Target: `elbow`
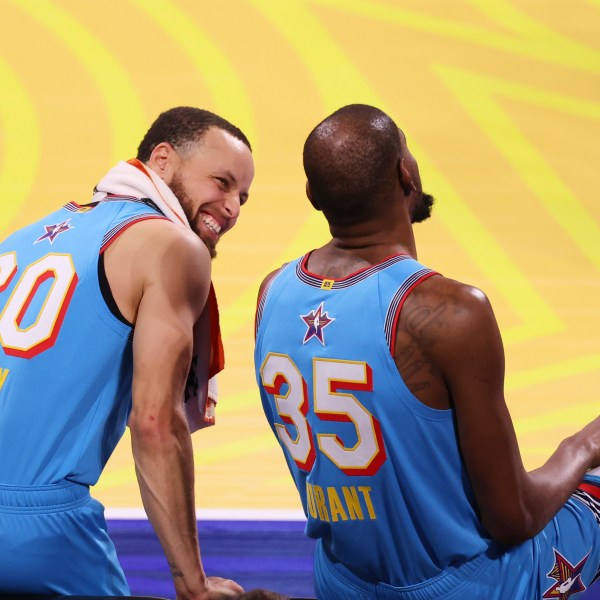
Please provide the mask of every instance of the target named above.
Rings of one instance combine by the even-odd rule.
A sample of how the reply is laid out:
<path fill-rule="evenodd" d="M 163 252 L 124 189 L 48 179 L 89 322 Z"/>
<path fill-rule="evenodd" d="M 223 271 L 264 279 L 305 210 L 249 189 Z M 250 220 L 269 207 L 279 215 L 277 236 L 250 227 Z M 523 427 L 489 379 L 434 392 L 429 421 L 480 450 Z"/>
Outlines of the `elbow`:
<path fill-rule="evenodd" d="M 134 409 L 131 413 L 129 420 L 129 426 L 133 444 L 145 447 L 160 446 L 171 436 L 172 426 L 169 419 L 162 415 L 148 413 L 144 411 L 137 411 Z"/>
<path fill-rule="evenodd" d="M 503 518 L 491 519 L 487 521 L 484 520 L 483 523 L 490 535 L 494 540 L 503 546 L 509 548 L 520 544 L 535 536 L 541 529 L 538 525 L 533 515 L 525 511 L 522 511 L 518 514 L 508 515 Z"/>
<path fill-rule="evenodd" d="M 526 532 L 521 530 L 499 529 L 495 531 L 490 531 L 490 534 L 493 539 L 505 548 L 510 548 L 519 545 L 534 536 Z"/>

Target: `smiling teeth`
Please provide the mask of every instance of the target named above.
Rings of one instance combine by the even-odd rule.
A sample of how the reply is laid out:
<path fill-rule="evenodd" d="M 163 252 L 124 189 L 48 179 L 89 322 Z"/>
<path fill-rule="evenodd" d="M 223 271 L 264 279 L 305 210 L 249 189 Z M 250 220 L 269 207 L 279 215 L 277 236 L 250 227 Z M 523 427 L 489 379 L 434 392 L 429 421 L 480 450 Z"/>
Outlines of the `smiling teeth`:
<path fill-rule="evenodd" d="M 211 217 L 206 215 L 202 215 L 201 219 L 204 224 L 212 231 L 216 234 L 220 233 L 221 229 L 220 225 Z"/>

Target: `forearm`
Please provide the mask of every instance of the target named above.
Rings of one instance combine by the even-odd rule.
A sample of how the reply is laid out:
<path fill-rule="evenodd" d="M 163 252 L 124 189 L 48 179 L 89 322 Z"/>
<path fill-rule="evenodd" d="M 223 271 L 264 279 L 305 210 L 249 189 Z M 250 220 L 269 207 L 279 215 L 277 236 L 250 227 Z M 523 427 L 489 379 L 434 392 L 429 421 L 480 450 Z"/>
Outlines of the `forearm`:
<path fill-rule="evenodd" d="M 516 545 L 538 534 L 563 506 L 580 483 L 588 469 L 594 466 L 594 450 L 587 437 L 581 432 L 564 440 L 546 463 L 541 467 L 529 472 L 522 470 L 522 475 L 507 479 L 502 490 L 496 498 L 497 502 L 488 502 L 482 513 L 482 520 L 492 536 L 502 543 L 508 546 Z"/>
<path fill-rule="evenodd" d="M 202 593 L 206 588 L 206 577 L 201 564 L 195 516 L 193 454 L 190 434 L 183 414 L 178 412 L 173 417 L 169 427 L 139 427 L 134 418 L 130 423 L 132 434 L 132 447 L 143 504 L 162 546 L 169 565 L 178 597 L 190 597 Z"/>
<path fill-rule="evenodd" d="M 528 473 L 529 480 L 527 501 L 532 515 L 532 527 L 535 535 L 549 522 L 565 503 L 581 482 L 586 472 L 595 465 L 594 457 L 595 453 L 593 443 L 582 431 L 562 441 L 556 451 L 543 466 Z"/>

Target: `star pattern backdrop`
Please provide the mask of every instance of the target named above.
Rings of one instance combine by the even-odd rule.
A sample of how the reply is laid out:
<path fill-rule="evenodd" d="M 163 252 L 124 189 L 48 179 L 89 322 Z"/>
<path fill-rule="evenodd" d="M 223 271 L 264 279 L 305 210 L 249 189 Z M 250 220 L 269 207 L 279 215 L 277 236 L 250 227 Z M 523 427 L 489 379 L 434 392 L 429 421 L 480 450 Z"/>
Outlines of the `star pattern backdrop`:
<path fill-rule="evenodd" d="M 425 190 L 438 198 L 432 220 L 416 227 L 420 261 L 446 275 L 483 288 L 491 299 L 505 340 L 507 398 L 527 467 L 538 467 L 561 441 L 600 412 L 600 210 L 596 181 L 600 152 L 600 0 L 276 0 L 0 0 L 0 227 L 3 235 L 69 201 L 86 202 L 96 181 L 117 161 L 132 157 L 145 130 L 161 110 L 182 104 L 212 109 L 243 128 L 253 143 L 257 175 L 238 225 L 221 242 L 213 273 L 221 308 L 227 367 L 221 378 L 217 426 L 194 436 L 198 507 L 205 509 L 299 509 L 299 503 L 280 451 L 262 415 L 252 364 L 254 306 L 258 286 L 264 274 L 329 239 L 325 224 L 305 198 L 301 153 L 304 140 L 314 125 L 341 105 L 356 102 L 374 104 L 389 113 L 402 127 L 419 162 Z M 95 494 L 109 509 L 141 507 L 127 433 L 110 461 Z"/>

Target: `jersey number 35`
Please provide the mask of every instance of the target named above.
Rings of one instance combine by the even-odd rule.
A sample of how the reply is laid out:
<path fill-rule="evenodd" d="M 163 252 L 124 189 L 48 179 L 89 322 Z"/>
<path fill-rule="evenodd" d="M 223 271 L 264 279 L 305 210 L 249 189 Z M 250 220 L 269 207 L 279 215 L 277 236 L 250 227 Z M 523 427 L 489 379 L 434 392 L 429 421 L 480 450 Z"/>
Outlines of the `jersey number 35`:
<path fill-rule="evenodd" d="M 309 420 L 309 393 L 306 381 L 292 359 L 286 354 L 269 353 L 265 359 L 260 370 L 262 384 L 266 392 L 274 397 L 274 407 L 283 422 L 294 426 L 295 436 L 286 425 L 276 422 L 275 427 L 282 444 L 300 469 L 310 471 L 316 458 L 316 447 L 347 475 L 374 475 L 386 459 L 386 453 L 379 422 L 350 391 L 373 391 L 372 371 L 367 362 L 314 358 L 312 362 L 313 372 L 312 410 L 319 421 L 352 423 L 356 431 L 356 443 L 347 446 L 337 434 L 324 432 L 313 435 Z"/>

